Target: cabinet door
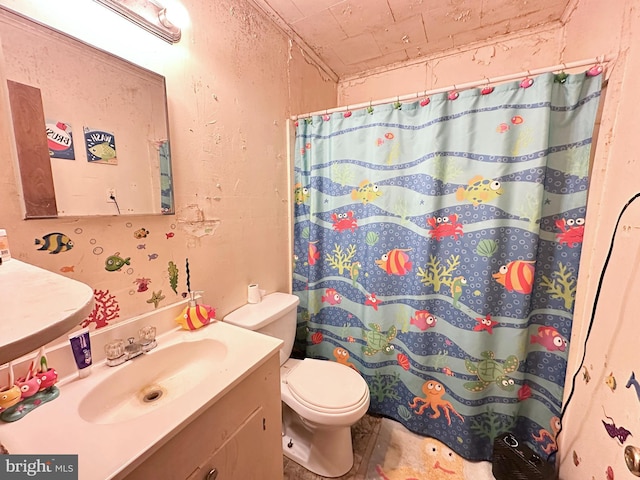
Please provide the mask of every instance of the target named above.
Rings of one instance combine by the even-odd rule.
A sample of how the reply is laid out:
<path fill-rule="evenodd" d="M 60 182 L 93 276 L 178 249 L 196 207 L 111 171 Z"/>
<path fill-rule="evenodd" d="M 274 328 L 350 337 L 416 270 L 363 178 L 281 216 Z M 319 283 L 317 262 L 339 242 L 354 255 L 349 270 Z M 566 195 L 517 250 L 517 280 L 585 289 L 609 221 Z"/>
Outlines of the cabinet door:
<path fill-rule="evenodd" d="M 265 439 L 266 431 L 263 425 L 264 418 L 262 414 L 262 409 L 258 409 L 238 428 L 218 450 L 189 476 L 187 480 L 274 480 L 273 472 L 265 471 L 265 466 L 269 464 L 275 453 L 264 447 L 270 443 Z M 210 473 L 214 468 L 216 473 Z M 276 452 L 277 456 L 281 452 Z"/>
<path fill-rule="evenodd" d="M 220 458 L 218 479 L 257 480 L 282 480 L 281 407 L 279 376 L 279 357 L 277 351 L 271 358 L 201 414 L 196 417 L 180 431 L 148 454 L 140 458 L 127 470 L 113 480 L 170 480 L 205 479 L 214 458 Z"/>

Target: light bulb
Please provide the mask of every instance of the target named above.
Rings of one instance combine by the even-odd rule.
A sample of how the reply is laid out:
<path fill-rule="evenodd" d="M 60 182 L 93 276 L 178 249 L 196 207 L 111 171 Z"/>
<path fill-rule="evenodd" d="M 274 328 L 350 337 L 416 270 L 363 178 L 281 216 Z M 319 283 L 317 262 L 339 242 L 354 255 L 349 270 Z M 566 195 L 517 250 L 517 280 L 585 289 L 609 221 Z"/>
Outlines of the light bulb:
<path fill-rule="evenodd" d="M 190 21 L 188 12 L 181 2 L 173 0 L 163 0 L 164 8 L 159 13 L 159 19 L 164 25 L 170 28 L 171 25 L 175 26 L 181 29 L 189 25 Z"/>

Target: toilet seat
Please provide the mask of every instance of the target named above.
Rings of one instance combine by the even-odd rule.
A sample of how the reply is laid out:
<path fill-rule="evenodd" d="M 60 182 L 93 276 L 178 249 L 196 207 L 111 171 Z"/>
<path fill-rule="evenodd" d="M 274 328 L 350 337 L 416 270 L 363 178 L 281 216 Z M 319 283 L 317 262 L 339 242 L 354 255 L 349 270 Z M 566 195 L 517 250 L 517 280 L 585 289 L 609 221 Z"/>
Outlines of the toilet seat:
<path fill-rule="evenodd" d="M 314 411 L 329 414 L 336 414 L 347 413 L 359 408 L 369 401 L 369 392 L 366 382 L 357 372 L 346 366 L 330 361 L 307 358 L 300 362 L 287 374 L 286 381 L 291 395 L 297 402 Z"/>

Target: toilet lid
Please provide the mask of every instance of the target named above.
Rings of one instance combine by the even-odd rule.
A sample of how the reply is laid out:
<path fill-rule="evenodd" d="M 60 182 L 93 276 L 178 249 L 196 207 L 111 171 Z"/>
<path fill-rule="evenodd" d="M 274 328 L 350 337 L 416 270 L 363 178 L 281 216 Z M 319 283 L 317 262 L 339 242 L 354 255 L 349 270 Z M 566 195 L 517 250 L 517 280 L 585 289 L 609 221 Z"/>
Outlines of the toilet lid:
<path fill-rule="evenodd" d="M 351 410 L 361 404 L 368 396 L 368 388 L 366 382 L 357 372 L 350 368 L 332 361 L 312 359 L 307 358 L 291 371 L 287 377 L 287 383 L 292 396 L 303 405 L 318 411 L 338 413 Z"/>

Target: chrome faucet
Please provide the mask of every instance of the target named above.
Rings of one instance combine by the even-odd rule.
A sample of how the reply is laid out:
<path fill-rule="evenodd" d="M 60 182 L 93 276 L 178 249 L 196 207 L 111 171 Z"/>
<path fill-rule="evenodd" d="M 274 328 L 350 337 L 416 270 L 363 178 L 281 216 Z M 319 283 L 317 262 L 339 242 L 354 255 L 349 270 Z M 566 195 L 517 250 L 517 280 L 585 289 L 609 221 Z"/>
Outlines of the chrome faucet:
<path fill-rule="evenodd" d="M 128 360 L 132 359 L 143 353 L 141 344 L 135 341 L 135 337 L 128 337 L 128 343 L 125 347 L 125 354 Z"/>
<path fill-rule="evenodd" d="M 120 365 L 144 353 L 149 351 L 157 346 L 157 342 L 155 338 L 156 328 L 152 326 L 144 326 L 139 331 L 140 340 L 136 341 L 135 337 L 129 337 L 126 346 L 122 339 L 117 339 L 105 345 L 106 361 L 106 365 L 111 367 Z"/>

